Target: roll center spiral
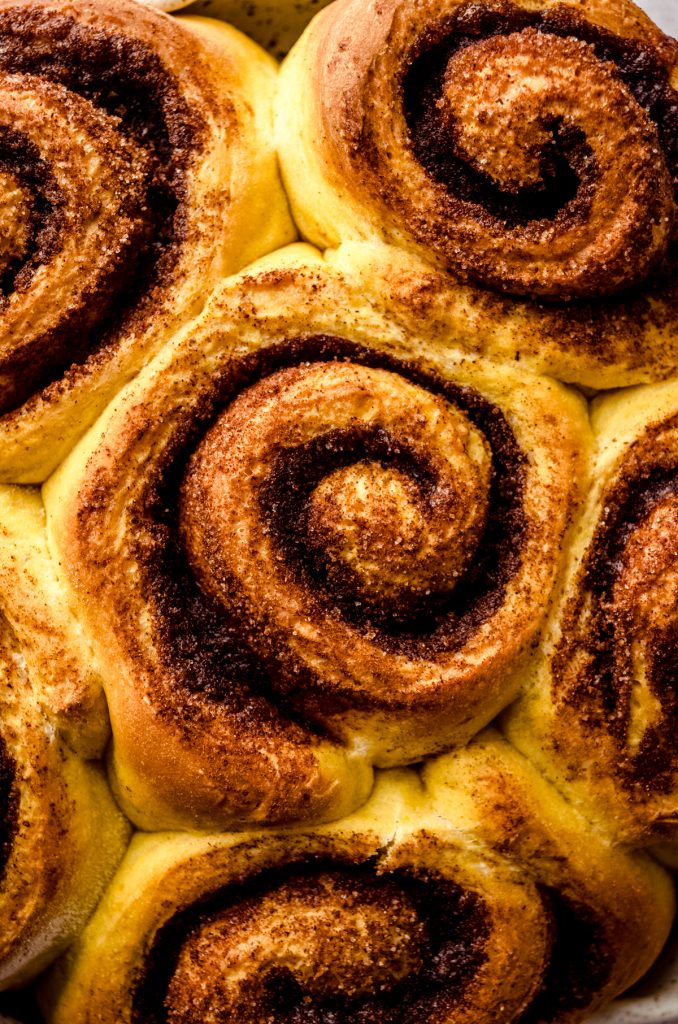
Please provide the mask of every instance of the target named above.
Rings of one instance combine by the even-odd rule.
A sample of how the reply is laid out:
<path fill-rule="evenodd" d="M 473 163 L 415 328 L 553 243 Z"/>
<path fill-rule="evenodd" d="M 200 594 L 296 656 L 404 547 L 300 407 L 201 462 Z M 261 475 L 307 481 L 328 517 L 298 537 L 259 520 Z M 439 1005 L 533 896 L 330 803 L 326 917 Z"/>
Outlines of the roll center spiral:
<path fill-rule="evenodd" d="M 203 1024 L 225 1020 L 236 1022 L 266 1019 L 292 1020 L 295 1009 L 311 999 L 315 1005 L 339 1000 L 344 1004 L 385 994 L 422 967 L 427 938 L 426 929 L 406 893 L 390 880 L 368 882 L 333 872 L 312 877 L 291 878 L 272 891 L 249 899 L 200 926 L 183 944 L 167 993 L 168 1024 L 181 1024 L 199 1018 Z M 341 929 L 342 943 L 335 941 L 338 924 Z"/>
<path fill-rule="evenodd" d="M 430 490 L 399 470 L 368 462 L 336 470 L 322 480 L 309 499 L 308 542 L 316 558 L 329 574 L 341 568 L 351 573 L 363 597 L 369 601 L 405 599 L 410 596 L 451 590 L 472 557 L 484 522 L 487 505 L 486 479 L 473 471 L 479 468 L 470 458 L 466 476 L 451 476 Z"/>
<path fill-rule="evenodd" d="M 353 595 L 357 603 L 405 605 L 425 594 L 450 592 L 475 552 L 486 519 L 492 459 L 485 439 L 460 410 L 392 372 L 353 365 L 325 363 L 281 371 L 245 392 L 226 411 L 199 448 L 191 464 L 184 489 L 183 524 L 187 547 L 203 584 L 225 602 L 233 602 L 234 580 L 251 615 L 265 603 L 264 617 L 280 618 L 280 608 L 293 606 L 302 615 L 310 614 L 303 587 L 289 587 L 297 573 Z M 284 535 L 278 535 L 278 509 L 294 494 L 299 514 L 285 517 Z M 273 580 L 275 593 L 270 605 L 266 597 Z"/>
<path fill-rule="evenodd" d="M 508 293 L 566 300 L 611 294 L 638 284 L 662 263 L 675 237 L 674 154 L 670 132 L 676 96 L 669 83 L 667 68 L 649 46 L 622 39 L 563 10 L 530 11 L 499 0 L 485 5 L 466 3 L 407 52 L 408 68 L 402 80 L 403 111 L 420 189 L 411 196 L 404 182 L 397 193 L 402 211 L 419 240 L 434 248 L 457 272 Z M 380 148 L 388 148 L 386 129 L 377 124 L 374 130 Z M 424 202 L 437 207 L 424 215 Z M 382 173 L 394 173 L 387 163 Z"/>
<path fill-rule="evenodd" d="M 587 113 L 573 94 L 572 67 L 577 65 L 577 88 L 594 88 L 594 76 L 598 87 L 601 74 L 605 75 L 607 88 L 623 90 L 612 69 L 604 70 L 596 59 L 591 48 L 579 41 L 545 36 L 532 29 L 484 40 L 453 54 L 444 76 L 443 95 L 437 106 L 447 124 L 460 156 L 470 162 L 477 171 L 491 175 L 501 189 L 516 193 L 525 188 L 545 189 L 548 177 L 557 175 L 557 165 L 554 136 L 556 126 L 569 122 L 576 125 L 589 139 L 594 133 L 594 112 Z M 561 208 L 567 204 L 568 196 L 562 183 L 559 197 Z M 579 155 L 579 174 L 587 173 L 586 160 Z"/>

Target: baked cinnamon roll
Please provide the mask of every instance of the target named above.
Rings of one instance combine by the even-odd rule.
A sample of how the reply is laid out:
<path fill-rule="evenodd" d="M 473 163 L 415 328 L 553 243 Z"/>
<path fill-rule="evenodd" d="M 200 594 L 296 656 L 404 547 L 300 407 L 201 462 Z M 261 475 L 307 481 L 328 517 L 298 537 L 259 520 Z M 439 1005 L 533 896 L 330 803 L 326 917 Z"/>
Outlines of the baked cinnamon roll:
<path fill-rule="evenodd" d="M 575 1024 L 647 969 L 665 939 L 674 903 L 669 877 L 649 859 L 617 849 L 565 803 L 526 762 L 496 736 L 488 733 L 466 750 L 429 765 L 421 781 L 407 769 L 383 773 L 366 808 L 341 822 L 316 828 L 223 835 L 144 835 L 135 837 L 125 861 L 92 920 L 50 982 L 45 998 L 50 1024 L 177 1024 L 269 1021 L 311 1024 L 470 1024 L 548 1022 Z"/>
<path fill-rule="evenodd" d="M 275 822 L 336 817 L 366 798 L 373 767 L 409 763 L 468 739 L 513 698 L 560 567 L 562 542 L 587 471 L 588 423 L 580 397 L 551 381 L 449 351 L 449 343 L 413 308 L 391 303 L 392 314 L 382 313 L 387 296 L 367 293 L 364 281 L 333 268 L 307 247 L 294 247 L 226 284 L 195 323 L 127 389 L 44 488 L 50 544 L 100 668 L 112 718 L 114 786 L 126 813 L 142 827 L 223 827 L 238 822 Z"/>
<path fill-rule="evenodd" d="M 678 738 L 676 731 L 678 624 L 678 382 L 630 390 L 596 400 L 592 414 L 598 449 L 594 485 L 578 530 L 564 591 L 547 634 L 545 653 L 534 674 L 532 687 L 507 718 L 508 735 L 581 806 L 592 805 L 624 838 L 637 844 L 664 842 L 678 857 Z"/>
<path fill-rule="evenodd" d="M 211 287 L 223 276 L 293 237 L 271 143 L 271 97 L 277 76 L 273 62 L 250 41 L 220 23 L 199 19 L 179 22 L 128 0 L 112 5 L 104 0 L 2 0 L 0 7 L 0 238 L 0 478 L 14 483 L 44 480 L 119 388 L 184 323 L 199 312 Z"/>
<path fill-rule="evenodd" d="M 59 740 L 39 678 L 32 674 L 32 660 L 4 617 L 0 617 L 0 989 L 24 984 L 40 972 L 75 939 L 89 917 L 122 856 L 129 836 L 129 826 L 114 804 L 100 766 L 85 764 Z"/>
<path fill-rule="evenodd" d="M 477 346 L 476 325 L 464 325 L 464 310 L 471 306 L 480 320 L 484 351 L 491 354 L 509 345 L 541 370 L 598 388 L 671 377 L 678 366 L 678 290 L 675 253 L 678 176 L 678 48 L 630 0 L 514 0 L 389 0 L 376 6 L 357 0 L 339 0 L 315 19 L 284 64 L 278 108 L 278 136 L 285 181 L 301 233 L 323 248 L 361 239 L 398 246 L 412 255 L 412 274 L 420 263 L 438 268 L 450 279 L 452 299 L 459 308 L 458 336 Z"/>

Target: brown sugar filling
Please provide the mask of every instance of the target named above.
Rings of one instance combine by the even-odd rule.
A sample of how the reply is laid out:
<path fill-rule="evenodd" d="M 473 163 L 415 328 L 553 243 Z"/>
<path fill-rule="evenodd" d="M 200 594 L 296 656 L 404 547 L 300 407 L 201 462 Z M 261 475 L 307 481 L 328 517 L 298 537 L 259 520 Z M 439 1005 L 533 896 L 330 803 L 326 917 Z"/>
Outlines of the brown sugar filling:
<path fill-rule="evenodd" d="M 476 202 L 487 214 L 509 226 L 526 225 L 535 220 L 556 218 L 567 207 L 570 219 L 585 218 L 589 204 L 588 187 L 597 176 L 585 138 L 577 128 L 559 123 L 551 124 L 552 141 L 541 155 L 541 181 L 532 187 L 503 191 L 492 178 L 455 155 L 446 126 L 441 124 L 439 108 L 447 65 L 454 54 L 483 40 L 532 29 L 546 35 L 576 39 L 592 45 L 598 59 L 615 65 L 619 76 L 656 125 L 678 198 L 678 95 L 669 83 L 668 71 L 651 46 L 635 40 L 621 38 L 561 8 L 530 12 L 503 0 L 490 6 L 469 0 L 448 22 L 429 31 L 420 39 L 403 80 L 404 108 L 415 153 L 430 175 L 457 197 Z"/>
<path fill-rule="evenodd" d="M 615 769 L 621 782 L 641 794 L 651 779 L 653 792 L 668 792 L 673 787 L 678 740 L 673 724 L 678 712 L 678 624 L 675 587 L 676 521 L 678 514 L 678 475 L 667 446 L 664 460 L 661 438 L 653 450 L 660 454 L 654 464 L 643 459 L 644 437 L 632 449 L 625 476 L 605 497 L 605 516 L 592 544 L 582 572 L 581 593 L 566 612 L 562 639 L 553 662 L 553 678 L 563 680 L 563 701 L 575 708 L 585 708 L 594 729 L 601 728 L 613 739 L 620 755 Z M 653 702 L 660 711 L 654 722 L 648 722 L 637 744 L 631 744 L 633 691 L 638 682 L 639 666 Z M 642 648 L 642 663 L 637 665 L 639 644 Z"/>
<path fill-rule="evenodd" d="M 150 172 L 142 209 L 146 225 L 124 252 L 112 254 L 111 272 L 105 287 L 88 296 L 87 306 L 62 316 L 48 336 L 40 338 L 11 364 L 16 385 L 4 389 L 1 412 L 17 408 L 35 392 L 57 382 L 65 370 L 82 365 L 91 354 L 113 344 L 119 331 L 130 329 L 146 295 L 170 283 L 185 229 L 182 206 L 186 195 L 186 172 L 203 128 L 200 117 L 184 100 L 170 71 L 146 45 L 139 40 L 78 24 L 71 16 L 24 8 L 0 12 L 0 71 L 30 75 L 63 85 L 118 120 L 119 130 L 142 147 L 150 159 Z M 5 130 L 0 137 L 0 169 L 20 167 L 20 179 L 29 197 L 31 220 L 30 245 L 3 270 L 2 293 L 26 289 L 38 266 L 48 264 L 59 235 L 59 204 L 47 169 L 33 146 L 18 140 Z"/>
<path fill-rule="evenodd" d="M 402 871 L 377 875 L 369 865 L 354 867 L 333 861 L 312 866 L 298 863 L 282 869 L 265 871 L 254 880 L 225 888 L 173 916 L 157 933 L 134 995 L 132 1021 L 141 1024 L 203 1024 L 208 1008 L 224 1023 L 256 1018 L 278 1024 L 390 1024 L 438 1017 L 451 1011 L 485 962 L 488 914 L 481 897 L 437 876 L 422 877 Z M 243 942 L 256 944 L 260 938 L 268 948 L 260 963 L 248 961 L 249 975 L 231 990 L 229 980 L 222 980 L 223 961 Z M 271 956 L 269 946 L 302 948 L 307 956 Z M 189 998 L 191 974 L 198 971 L 202 1001 Z M 215 957 L 210 943 L 201 946 L 200 933 L 214 936 Z M 346 939 L 346 954 L 336 950 L 337 935 Z M 367 938 L 360 923 L 371 922 Z M 280 906 L 286 914 L 279 919 Z"/>
<path fill-rule="evenodd" d="M 463 411 L 487 440 L 492 456 L 487 518 L 476 556 L 450 592 L 431 594 L 403 608 L 386 600 L 366 610 L 356 603 L 356 593 L 349 575 L 328 585 L 326 566 L 304 544 L 304 521 L 312 488 L 339 465 L 378 458 L 425 479 L 427 465 L 412 462 L 400 445 L 396 457 L 387 437 L 358 429 L 336 437 L 330 431 L 317 442 L 288 454 L 273 464 L 260 494 L 261 513 L 290 572 L 309 590 L 320 605 L 329 603 L 374 642 L 417 659 L 460 648 L 502 603 L 504 589 L 520 565 L 526 525 L 522 503 L 525 480 L 525 458 L 502 412 L 472 389 L 456 386 L 421 370 L 337 338 L 318 336 L 278 345 L 230 370 L 214 389 L 190 435 L 180 440 L 154 484 L 154 493 L 145 495 L 134 512 L 142 532 L 155 538 L 151 547 L 145 542 L 138 552 L 144 583 L 158 611 L 157 636 L 174 678 L 189 691 L 242 708 L 245 717 L 252 711 L 251 693 L 275 695 L 274 703 L 294 719 L 294 693 L 300 688 L 307 693 L 321 688 L 323 700 L 340 700 L 337 694 L 298 666 L 291 674 L 287 665 L 255 655 L 247 634 L 252 625 L 221 606 L 197 583 L 182 543 L 178 519 L 182 481 L 191 453 L 223 407 L 250 384 L 293 364 L 340 360 L 388 369 L 440 395 Z"/>
<path fill-rule="evenodd" d="M 544 889 L 543 896 L 551 915 L 553 936 L 551 955 L 539 993 L 515 1024 L 548 1024 L 562 1019 L 565 1014 L 584 1009 L 589 1005 L 592 996 L 608 982 L 613 966 L 613 959 L 604 930 L 590 908 L 553 889 Z"/>
<path fill-rule="evenodd" d="M 8 751 L 4 742 L 0 736 L 0 880 L 11 854 L 13 840 L 18 826 L 18 795 L 15 788 L 16 764 Z"/>

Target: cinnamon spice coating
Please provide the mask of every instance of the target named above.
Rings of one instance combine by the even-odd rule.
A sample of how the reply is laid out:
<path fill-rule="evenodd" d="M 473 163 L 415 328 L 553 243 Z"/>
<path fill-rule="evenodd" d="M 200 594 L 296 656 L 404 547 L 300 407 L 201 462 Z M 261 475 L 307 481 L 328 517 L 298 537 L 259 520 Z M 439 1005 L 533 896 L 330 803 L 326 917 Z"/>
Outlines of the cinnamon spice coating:
<path fill-rule="evenodd" d="M 595 400 L 593 417 L 598 453 L 593 487 L 570 560 L 564 592 L 549 629 L 543 659 L 536 665 L 530 689 L 507 718 L 508 736 L 580 803 L 593 806 L 595 814 L 610 820 L 621 835 L 636 844 L 666 843 L 666 851 L 678 849 L 678 744 L 675 727 L 678 584 L 678 498 L 676 493 L 678 460 L 678 385 L 670 382 Z"/>
<path fill-rule="evenodd" d="M 179 327 L 199 311 L 210 285 L 255 257 L 294 237 L 278 177 L 270 136 L 271 100 L 276 74 L 274 62 L 236 31 L 204 18 L 177 22 L 127 0 L 112 7 L 101 0 L 62 3 L 51 0 L 4 0 L 0 5 L 0 86 L 3 96 L 0 129 L 0 226 L 4 225 L 0 264 L 0 479 L 13 482 L 39 482 L 48 475 L 115 393 Z"/>
<path fill-rule="evenodd" d="M 33 978 L 74 940 L 95 906 L 123 854 L 129 838 L 129 826 L 114 803 L 100 767 L 84 763 L 58 737 L 41 675 L 35 671 L 29 648 L 21 644 L 4 616 L 0 616 L 0 903 L 0 989 L 25 984 Z"/>
<path fill-rule="evenodd" d="M 366 797 L 373 767 L 411 762 L 467 739 L 512 699 L 559 569 L 560 545 L 584 482 L 588 432 L 583 402 L 551 381 L 524 377 L 508 367 L 453 356 L 415 310 L 391 304 L 391 313 L 377 313 L 387 294 L 365 292 L 363 279 L 333 268 L 307 247 L 293 247 L 223 286 L 201 318 L 129 388 L 43 490 L 55 563 L 96 654 L 112 717 L 114 785 L 126 812 L 143 827 L 221 827 L 248 821 L 275 822 L 336 818 Z M 374 570 L 387 559 L 392 569 L 383 581 Z"/>
<path fill-rule="evenodd" d="M 677 428 L 678 47 L 625 0 L 337 0 L 309 28 L 284 67 L 274 130 L 275 67 L 249 40 L 206 19 L 168 19 L 125 0 L 0 0 L 0 411 L 0 480 L 44 487 L 0 486 L 0 987 L 25 983 L 70 944 L 40 993 L 49 1024 L 579 1024 L 639 979 L 658 956 L 675 919 L 674 885 L 659 861 L 678 864 L 676 442 Z M 327 251 L 297 244 L 250 263 L 295 236 L 276 165 L 276 141 L 299 230 Z M 648 381 L 650 386 L 586 402 L 565 380 L 598 389 Z M 88 925 L 84 925 L 127 844 L 130 821 L 149 835 L 137 835 Z M 108 787 L 97 765 L 108 741 Z"/>
<path fill-rule="evenodd" d="M 582 843 L 588 824 L 500 736 L 488 731 L 463 750 L 428 763 L 421 776 L 407 769 L 381 773 L 368 804 L 346 819 L 326 826 L 238 834 L 137 836 L 102 904 L 74 948 L 66 971 L 53 977 L 47 996 L 50 1024 L 241 1024 L 255 1020 L 275 1024 L 525 1024 L 538 1021 L 576 1024 L 640 975 L 656 955 L 670 926 L 674 900 L 668 875 L 648 858 L 614 847 L 606 835 L 594 832 Z M 100 971 L 102 954 L 111 969 Z"/>
<path fill-rule="evenodd" d="M 466 344 L 493 356 L 508 348 L 537 369 L 600 388 L 673 376 L 678 365 L 675 254 L 678 165 L 678 49 L 628 0 L 586 3 L 539 0 L 539 4 L 504 0 L 448 0 L 444 3 L 395 0 L 368 7 L 354 0 L 334 4 L 313 22 L 284 63 L 278 106 L 278 134 L 284 179 L 299 226 L 306 237 L 322 247 L 357 241 L 396 246 L 409 255 L 410 274 L 426 276 L 435 267 L 459 313 L 458 332 Z M 302 103 L 291 103 L 293 93 L 303 95 Z"/>

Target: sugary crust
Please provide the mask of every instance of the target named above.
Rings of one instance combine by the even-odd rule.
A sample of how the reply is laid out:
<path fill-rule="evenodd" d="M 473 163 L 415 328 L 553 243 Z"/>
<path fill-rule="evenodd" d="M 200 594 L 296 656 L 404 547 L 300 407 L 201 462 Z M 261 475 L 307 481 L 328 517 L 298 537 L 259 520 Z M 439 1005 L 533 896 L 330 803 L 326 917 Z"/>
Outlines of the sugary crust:
<path fill-rule="evenodd" d="M 678 384 L 674 381 L 603 397 L 594 401 L 593 422 L 597 445 L 594 484 L 576 532 L 562 594 L 546 636 L 543 658 L 536 668 L 530 690 L 505 721 L 510 739 L 581 805 L 592 804 L 629 841 L 640 845 L 666 841 L 669 849 L 676 846 L 678 761 L 675 732 L 676 572 L 676 462 L 678 439 Z"/>
<path fill-rule="evenodd" d="M 45 994 L 53 1024 L 128 1024 L 162 1005 L 175 1021 L 211 1020 L 238 990 L 252 1012 L 265 1015 L 276 969 L 291 972 L 300 987 L 290 996 L 299 1020 L 313 1019 L 307 993 L 324 985 L 370 1024 L 392 1019 L 386 974 L 404 970 L 397 1003 L 426 1024 L 495 1020 L 498 1006 L 505 1024 L 519 1018 L 527 1006 L 538 1007 L 563 1024 L 573 1024 L 643 972 L 661 946 L 669 927 L 673 897 L 667 876 L 647 859 L 614 849 L 602 834 L 581 843 L 582 819 L 497 735 L 488 732 L 466 750 L 430 763 L 421 780 L 408 770 L 383 773 L 367 806 L 343 821 L 317 828 L 211 836 L 160 835 L 137 837 L 101 906 Z M 448 899 L 455 890 L 455 914 L 448 907 L 446 925 L 457 929 L 447 946 L 447 963 L 457 964 L 454 986 L 432 989 L 422 1004 L 416 1002 L 422 969 L 416 969 L 417 950 L 410 947 L 399 961 L 401 899 L 415 899 L 415 918 L 431 929 L 438 902 Z M 374 946 L 381 942 L 379 911 L 369 902 L 369 889 L 390 911 L 391 956 L 373 963 L 355 924 L 371 920 Z M 563 921 L 550 917 L 540 892 L 575 907 L 585 930 L 558 945 L 553 932 Z M 573 992 L 568 983 L 587 926 L 602 945 L 586 949 L 598 964 Z M 242 945 L 219 946 L 220 921 L 239 934 Z M 368 987 L 379 976 L 383 989 L 367 1001 L 349 986 Z M 284 924 L 271 918 L 283 904 L 287 914 Z M 410 941 L 428 940 L 411 924 Z M 159 957 L 175 966 L 158 974 Z M 341 892 L 344 878 L 353 880 L 351 894 Z M 111 968 L 103 978 L 100 969 L 102 954 Z M 260 914 L 267 918 L 266 938 L 261 931 Z M 263 940 L 265 967 L 257 960 Z M 217 952 L 199 943 L 201 933 Z"/>
<path fill-rule="evenodd" d="M 134 820 L 147 826 L 332 817 L 364 798 L 372 764 L 389 765 L 415 760 L 469 737 L 513 697 L 520 664 L 529 655 L 560 560 L 560 545 L 584 477 L 589 428 L 580 398 L 552 382 L 449 352 L 448 346 L 413 309 L 396 308 L 384 315 L 385 297 L 324 264 L 314 251 L 294 247 L 229 283 L 213 299 L 202 318 L 131 385 L 44 489 L 51 546 L 96 652 L 111 711 L 117 793 Z M 372 361 L 392 371 L 384 376 L 405 411 L 409 401 L 403 368 L 417 389 L 435 389 L 488 439 L 495 464 L 483 561 L 475 576 L 463 567 L 458 586 L 470 587 L 467 610 L 437 612 L 437 633 L 416 625 L 412 639 L 389 639 L 389 599 L 383 598 L 385 626 L 373 629 L 339 588 L 329 607 L 300 562 L 298 583 L 279 574 L 290 607 L 276 600 L 269 616 L 255 575 L 230 569 L 217 589 L 216 606 L 193 592 L 198 555 L 177 544 L 178 487 L 188 455 L 219 410 L 259 376 L 276 382 L 276 371 L 286 366 L 323 362 L 323 352 L 357 366 Z M 263 539 L 247 542 L 260 575 L 276 574 L 276 551 L 296 565 L 286 512 L 269 556 Z M 367 403 L 359 414 L 369 435 L 337 443 L 379 446 L 381 414 L 376 396 L 376 419 Z M 285 485 L 278 500 L 274 461 L 264 461 L 272 517 L 280 500 L 293 500 L 297 485 Z M 395 415 L 393 443 L 415 444 Z M 211 668 L 201 649 L 211 645 L 218 659 Z M 397 453 L 379 453 L 400 473 Z M 241 492 L 244 513 L 259 515 Z M 174 509 L 160 522 L 154 519 L 159 508 Z M 319 428 L 332 431 L 334 414 Z M 198 499 L 197 517 L 207 513 Z"/>
<path fill-rule="evenodd" d="M 472 353 L 513 364 L 524 371 L 546 374 L 598 390 L 674 377 L 678 360 L 678 334 L 670 317 L 659 317 L 657 305 L 646 301 L 619 309 L 613 318 L 602 307 L 590 317 L 586 310 L 560 309 L 533 302 L 507 299 L 491 292 L 462 285 L 410 253 L 383 244 L 346 242 L 327 252 L 327 260 L 348 275 L 380 279 L 379 294 L 384 296 L 385 309 L 392 300 L 395 309 L 413 309 L 450 338 L 450 344 Z M 649 329 L 654 337 L 650 351 L 642 340 Z"/>
<path fill-rule="evenodd" d="M 247 38 L 206 18 L 167 19 L 126 0 L 0 0 L 0 86 L 6 99 L 0 157 L 0 480 L 40 483 L 60 463 L 42 491 L 0 486 L 0 987 L 25 983 L 75 940 L 42 992 L 49 1024 L 224 1024 L 225 1020 L 358 1020 L 363 1024 L 577 1024 L 635 982 L 658 956 L 676 911 L 669 876 L 637 846 L 676 862 L 676 464 L 678 385 L 673 381 L 595 400 L 589 413 L 579 393 L 541 374 L 599 389 L 675 377 L 678 144 L 667 113 L 678 107 L 678 49 L 629 0 L 336 0 L 303 37 L 284 70 L 276 127 L 290 198 L 303 233 L 329 251 L 290 246 L 223 283 L 223 278 L 295 236 L 276 170 L 271 104 L 276 68 Z M 111 716 L 110 781 L 119 805 L 140 828 L 190 831 L 137 836 L 88 926 L 83 925 L 121 857 L 130 833 L 99 767 Z M 142 95 L 103 96 L 101 68 L 117 82 L 112 52 Z M 483 727 L 502 711 L 506 740 Z"/>
<path fill-rule="evenodd" d="M 33 253 L 16 278 L 30 269 L 33 277 L 5 300 L 0 315 L 1 348 L 9 387 L 3 389 L 9 403 L 0 420 L 0 477 L 13 483 L 43 480 L 126 380 L 184 324 L 199 311 L 212 284 L 254 258 L 295 237 L 278 178 L 271 136 L 271 99 L 277 77 L 274 62 L 252 42 L 225 25 L 200 18 L 175 21 L 129 0 L 121 0 L 114 10 L 102 0 L 65 3 L 42 0 L 4 0 L 0 5 L 0 33 L 12 40 L 0 62 L 1 72 L 21 72 L 19 100 L 34 86 L 37 91 L 25 104 L 26 117 L 14 127 L 19 205 L 25 195 L 40 213 L 39 238 L 52 232 L 54 252 Z M 70 138 L 80 154 L 84 144 L 91 150 L 87 165 L 78 173 L 49 160 L 49 139 L 67 151 Z M 123 60 L 125 83 L 107 95 L 94 80 L 104 67 L 114 83 L 117 59 Z M 45 182 L 30 179 L 25 148 L 32 147 Z M 41 57 L 45 45 L 64 59 L 45 64 Z M 15 259 L 26 261 L 23 235 L 15 240 Z"/>
<path fill-rule="evenodd" d="M 616 75 L 614 60 L 594 57 L 584 24 L 603 34 L 607 53 L 639 45 L 672 96 L 678 80 L 675 43 L 663 35 L 636 6 L 623 0 L 610 4 L 517 3 L 410 3 L 392 0 L 378 4 L 338 2 L 315 19 L 283 65 L 278 104 L 278 136 L 284 181 L 303 235 L 322 247 L 353 241 L 387 242 L 437 268 L 447 279 L 446 293 L 459 312 L 459 335 L 463 343 L 492 355 L 518 350 L 543 371 L 594 387 L 616 386 L 671 377 L 678 363 L 672 223 L 675 219 L 673 143 L 649 141 L 656 129 Z M 453 102 L 453 93 L 438 100 L 422 118 L 440 122 L 419 140 L 417 114 L 408 109 L 408 79 L 420 49 L 434 48 L 458 18 L 469 20 L 495 8 L 498 18 L 546 19 L 547 25 L 489 38 L 475 43 L 450 59 L 469 62 L 478 47 L 490 47 L 507 77 L 511 105 L 498 104 L 485 94 L 497 77 L 486 76 L 489 53 L 463 73 L 481 77 Z M 485 171 L 495 160 L 494 183 L 517 166 L 519 181 L 529 181 L 528 158 L 536 168 L 544 139 L 521 137 L 548 118 L 550 67 L 555 102 L 572 104 L 552 117 L 575 134 L 563 144 L 577 167 L 576 148 L 586 136 L 595 167 L 589 185 L 584 156 L 576 195 L 566 204 L 554 197 L 554 211 L 535 214 L 511 208 L 513 183 L 492 199 L 457 199 L 473 187 L 494 195 Z M 639 200 L 644 186 L 630 187 L 636 171 L 627 170 L 605 199 L 604 166 L 609 163 L 613 178 L 619 168 L 618 130 L 629 147 L 658 162 L 656 169 L 639 171 L 639 182 L 654 183 L 650 206 L 658 199 L 662 179 L 667 206 L 662 214 Z M 599 80 L 595 89 L 576 86 L 586 62 L 594 78 L 608 75 L 628 112 L 613 117 L 614 103 Z M 520 72 L 521 51 L 533 45 L 544 51 L 545 75 Z M 649 273 L 643 262 L 656 243 L 666 255 L 666 269 Z M 646 141 L 630 144 L 632 108 L 649 131 Z M 449 176 L 467 174 L 468 161 L 483 172 L 461 191 Z M 580 283 L 555 283 L 566 265 L 581 267 Z M 631 233 L 619 247 L 621 292 L 610 249 L 627 229 Z M 461 128 L 465 131 L 462 164 L 449 164 Z M 484 133 L 502 137 L 483 156 Z M 558 87 L 555 78 L 562 59 L 569 68 Z M 571 21 L 573 54 L 567 55 L 566 35 Z M 658 130 L 664 134 L 671 120 L 668 108 Z M 605 117 L 615 122 L 606 138 Z M 412 93 L 425 91 L 418 79 Z M 463 323 L 468 309 L 474 325 Z M 552 43 L 559 53 L 546 56 Z M 559 195 L 568 192 L 563 178 Z"/>

